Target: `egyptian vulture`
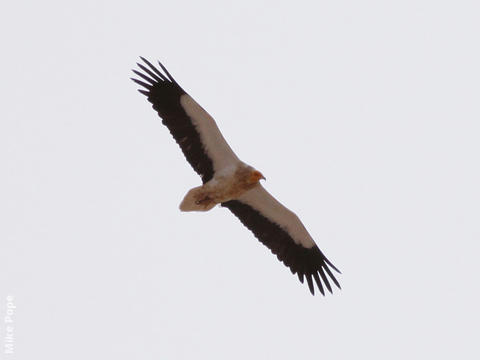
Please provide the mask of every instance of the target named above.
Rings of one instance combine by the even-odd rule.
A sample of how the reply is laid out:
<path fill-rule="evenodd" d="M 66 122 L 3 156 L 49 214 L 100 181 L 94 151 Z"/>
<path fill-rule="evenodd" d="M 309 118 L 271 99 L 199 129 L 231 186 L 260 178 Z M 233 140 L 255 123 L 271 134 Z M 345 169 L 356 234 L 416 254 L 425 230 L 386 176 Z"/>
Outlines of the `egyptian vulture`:
<path fill-rule="evenodd" d="M 180 211 L 207 211 L 218 204 L 227 208 L 266 246 L 303 282 L 305 277 L 312 296 L 315 292 L 313 280 L 320 291 L 325 296 L 324 286 L 332 293 L 331 281 L 340 289 L 340 285 L 330 269 L 340 273 L 338 269 L 329 261 L 318 247 L 297 216 L 285 207 L 266 191 L 259 181 L 265 179 L 261 172 L 241 161 L 232 150 L 222 135 L 213 118 L 191 97 L 178 84 L 163 65 L 159 62 L 162 72 L 148 61 L 142 57 L 144 64 L 136 63 L 141 71 L 132 70 L 140 79 L 131 78 L 143 88 L 138 91 L 146 96 L 180 147 L 187 160 L 200 176 L 203 184 L 188 191 L 180 205 Z"/>

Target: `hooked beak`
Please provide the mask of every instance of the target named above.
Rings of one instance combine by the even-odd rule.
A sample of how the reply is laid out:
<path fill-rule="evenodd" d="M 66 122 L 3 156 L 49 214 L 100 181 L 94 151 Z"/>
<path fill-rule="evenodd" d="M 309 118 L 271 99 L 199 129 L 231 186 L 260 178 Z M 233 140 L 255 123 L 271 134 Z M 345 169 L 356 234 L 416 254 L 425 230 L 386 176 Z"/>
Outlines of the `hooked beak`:
<path fill-rule="evenodd" d="M 250 179 L 251 183 L 255 183 L 260 181 L 261 179 L 266 180 L 262 173 L 258 171 L 255 171 L 251 173 Z"/>

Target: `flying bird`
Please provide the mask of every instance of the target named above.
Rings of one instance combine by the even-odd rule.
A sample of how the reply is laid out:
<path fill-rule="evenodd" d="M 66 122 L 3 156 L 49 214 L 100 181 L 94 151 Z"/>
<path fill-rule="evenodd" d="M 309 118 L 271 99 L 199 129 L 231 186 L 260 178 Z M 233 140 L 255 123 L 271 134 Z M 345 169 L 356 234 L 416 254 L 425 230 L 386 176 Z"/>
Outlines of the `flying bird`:
<path fill-rule="evenodd" d="M 260 180 L 266 180 L 261 172 L 241 161 L 227 143 L 214 120 L 192 97 L 185 92 L 160 62 L 161 71 L 145 58 L 141 57 L 143 63 L 137 63 L 140 70 L 132 70 L 139 78 L 131 79 L 143 88 L 137 90 L 145 95 L 162 120 L 180 147 L 186 159 L 201 178 L 203 184 L 188 191 L 180 205 L 180 211 L 208 211 L 218 204 L 229 209 L 277 258 L 290 268 L 291 272 L 297 275 L 301 283 L 306 279 L 311 295 L 315 293 L 314 280 L 321 294 L 325 295 L 325 288 L 332 294 L 331 280 L 339 289 L 340 285 L 331 270 L 341 273 L 324 255 L 297 216 L 278 201 L 260 184 Z"/>

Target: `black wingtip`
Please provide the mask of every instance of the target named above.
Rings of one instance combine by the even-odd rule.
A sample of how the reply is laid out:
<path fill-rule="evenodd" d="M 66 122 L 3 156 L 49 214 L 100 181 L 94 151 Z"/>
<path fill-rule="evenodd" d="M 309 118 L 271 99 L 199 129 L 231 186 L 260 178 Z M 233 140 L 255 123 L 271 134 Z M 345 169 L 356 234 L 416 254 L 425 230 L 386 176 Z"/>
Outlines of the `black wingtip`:
<path fill-rule="evenodd" d="M 341 274 L 341 271 L 337 268 L 325 257 L 324 259 L 327 264 L 334 270 L 338 273 Z"/>
<path fill-rule="evenodd" d="M 159 60 L 158 63 L 162 69 L 171 81 L 176 84 L 176 81 L 175 80 L 168 71 Z"/>
<path fill-rule="evenodd" d="M 315 294 L 312 278 L 312 275 L 310 274 L 306 274 L 306 277 L 309 289 L 312 295 L 316 295 Z"/>
<path fill-rule="evenodd" d="M 297 273 L 299 281 L 303 284 L 304 282 L 304 274 L 300 272 Z"/>
<path fill-rule="evenodd" d="M 339 283 L 333 274 L 327 266 L 325 266 L 324 269 L 327 273 L 331 279 L 340 290 L 341 288 L 341 287 Z"/>
<path fill-rule="evenodd" d="M 140 57 L 141 60 L 156 74 L 162 79 L 165 80 L 167 80 L 164 74 L 161 73 L 153 64 L 143 57 Z M 144 66 L 140 64 L 137 63 L 139 67 L 146 71 Z"/>
<path fill-rule="evenodd" d="M 151 78 L 147 76 L 139 71 L 135 70 L 132 70 L 135 74 L 146 81 L 152 85 L 154 85 L 159 81 L 154 78 Z"/>
<path fill-rule="evenodd" d="M 130 79 L 139 85 L 146 88 L 146 89 L 150 90 L 152 87 L 152 85 L 146 83 L 134 78 L 132 78 Z"/>
<path fill-rule="evenodd" d="M 320 269 L 318 269 L 318 273 L 319 272 L 325 286 L 330 293 L 332 293 L 332 289 L 327 277 L 326 276 L 323 270 L 323 267 L 320 267 Z"/>
<path fill-rule="evenodd" d="M 146 64 L 147 64 L 150 69 L 149 69 L 145 66 L 143 64 L 137 63 L 137 66 L 158 81 L 168 81 L 165 75 L 160 72 L 157 68 L 148 61 L 146 59 L 142 58 Z"/>
<path fill-rule="evenodd" d="M 324 290 L 321 282 L 317 272 L 315 272 L 314 275 L 315 282 L 317 283 L 317 287 L 318 287 L 322 295 L 325 296 L 325 292 Z"/>

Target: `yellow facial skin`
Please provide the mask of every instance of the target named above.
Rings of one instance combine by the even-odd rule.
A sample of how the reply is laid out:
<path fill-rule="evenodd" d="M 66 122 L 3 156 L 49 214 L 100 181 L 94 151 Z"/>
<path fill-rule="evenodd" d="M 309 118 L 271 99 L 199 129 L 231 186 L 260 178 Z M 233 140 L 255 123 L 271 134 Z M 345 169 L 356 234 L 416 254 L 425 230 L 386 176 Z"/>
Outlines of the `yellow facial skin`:
<path fill-rule="evenodd" d="M 253 184 L 259 182 L 261 179 L 266 180 L 262 173 L 256 170 L 253 170 L 250 175 L 249 182 Z"/>

